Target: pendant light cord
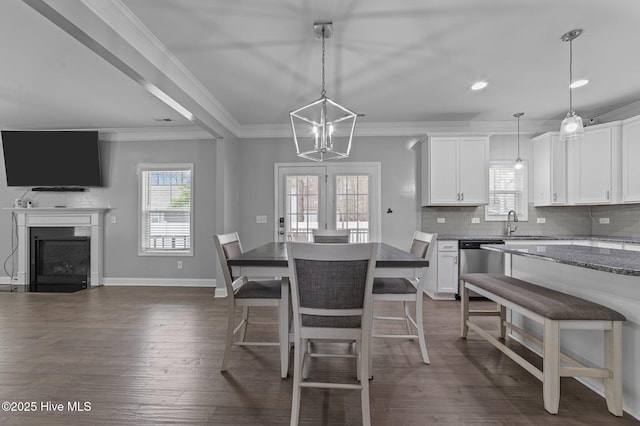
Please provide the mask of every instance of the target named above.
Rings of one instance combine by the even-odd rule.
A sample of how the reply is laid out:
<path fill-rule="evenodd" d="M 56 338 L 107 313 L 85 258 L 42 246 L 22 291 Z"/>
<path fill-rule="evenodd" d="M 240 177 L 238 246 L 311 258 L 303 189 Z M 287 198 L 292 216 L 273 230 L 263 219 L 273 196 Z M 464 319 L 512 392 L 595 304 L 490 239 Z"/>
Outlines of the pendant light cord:
<path fill-rule="evenodd" d="M 520 159 L 520 141 L 519 143 L 520 137 L 520 128 L 519 124 L 520 120 L 520 114 L 518 114 L 517 119 L 517 159 Z"/>
<path fill-rule="evenodd" d="M 570 107 L 569 111 L 573 111 L 572 102 L 572 90 L 571 86 L 572 82 L 572 39 L 569 40 L 570 49 L 570 53 L 569 74 L 569 91 Z"/>

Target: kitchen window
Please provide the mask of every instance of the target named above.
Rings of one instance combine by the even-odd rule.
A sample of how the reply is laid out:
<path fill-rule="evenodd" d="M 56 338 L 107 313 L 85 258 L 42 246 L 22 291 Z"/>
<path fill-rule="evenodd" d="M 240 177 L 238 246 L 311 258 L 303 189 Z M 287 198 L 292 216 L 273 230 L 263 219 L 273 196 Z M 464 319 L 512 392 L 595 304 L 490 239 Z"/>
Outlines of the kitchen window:
<path fill-rule="evenodd" d="M 514 210 L 518 216 L 519 220 L 525 221 L 528 220 L 528 203 L 527 184 L 528 166 L 526 161 L 523 162 L 523 167 L 519 170 L 514 168 L 514 161 L 490 161 L 489 166 L 489 203 L 485 207 L 485 221 L 506 221 L 509 210 Z"/>
<path fill-rule="evenodd" d="M 193 238 L 193 216 L 192 212 L 193 198 L 193 164 L 140 164 L 138 168 L 139 188 L 139 226 L 140 230 L 139 247 L 139 255 L 179 255 L 188 256 L 193 255 L 192 242 Z"/>

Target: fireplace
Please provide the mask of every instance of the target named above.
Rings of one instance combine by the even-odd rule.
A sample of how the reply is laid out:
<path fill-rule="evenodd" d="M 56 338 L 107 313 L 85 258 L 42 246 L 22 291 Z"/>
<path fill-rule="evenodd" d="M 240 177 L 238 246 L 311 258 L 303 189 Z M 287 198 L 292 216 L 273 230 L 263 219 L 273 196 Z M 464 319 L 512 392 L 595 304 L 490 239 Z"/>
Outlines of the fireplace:
<path fill-rule="evenodd" d="M 71 292 L 87 288 L 90 274 L 90 238 L 85 236 L 74 227 L 40 227 L 30 229 L 30 292 Z"/>

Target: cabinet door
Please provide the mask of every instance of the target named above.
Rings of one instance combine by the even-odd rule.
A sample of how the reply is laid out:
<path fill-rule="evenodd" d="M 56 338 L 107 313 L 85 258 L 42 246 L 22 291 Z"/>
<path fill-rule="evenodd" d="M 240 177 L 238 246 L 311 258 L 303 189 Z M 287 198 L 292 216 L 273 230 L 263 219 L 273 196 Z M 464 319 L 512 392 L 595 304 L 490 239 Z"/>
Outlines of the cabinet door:
<path fill-rule="evenodd" d="M 438 267 L 437 290 L 438 293 L 456 293 L 458 290 L 458 251 L 453 252 L 442 252 L 438 253 Z"/>
<path fill-rule="evenodd" d="M 475 205 L 488 203 L 488 138 L 460 138 L 459 143 L 458 155 L 459 161 L 459 182 L 460 202 L 464 204 L 471 204 Z"/>
<path fill-rule="evenodd" d="M 533 156 L 534 199 L 534 206 L 549 206 L 552 200 L 551 189 L 551 147 L 549 135 L 544 135 L 540 137 L 532 140 Z"/>
<path fill-rule="evenodd" d="M 624 124 L 623 128 L 622 163 L 622 192 L 623 202 L 640 202 L 640 167 L 637 165 L 640 164 L 640 120 Z"/>
<path fill-rule="evenodd" d="M 552 205 L 561 205 L 566 204 L 567 200 L 567 148 L 566 141 L 559 141 L 559 135 L 552 135 L 551 138 L 551 190 L 550 199 Z"/>
<path fill-rule="evenodd" d="M 606 128 L 596 130 L 586 131 L 584 136 L 581 140 L 573 141 L 575 144 L 577 174 L 576 179 L 576 203 L 592 204 L 595 203 L 611 203 L 612 177 L 612 129 Z"/>
<path fill-rule="evenodd" d="M 457 138 L 444 138 L 433 138 L 429 140 L 428 145 L 429 151 L 428 156 L 429 178 L 427 183 L 429 195 L 429 204 L 434 205 L 450 205 L 458 203 L 459 194 L 458 185 Z"/>

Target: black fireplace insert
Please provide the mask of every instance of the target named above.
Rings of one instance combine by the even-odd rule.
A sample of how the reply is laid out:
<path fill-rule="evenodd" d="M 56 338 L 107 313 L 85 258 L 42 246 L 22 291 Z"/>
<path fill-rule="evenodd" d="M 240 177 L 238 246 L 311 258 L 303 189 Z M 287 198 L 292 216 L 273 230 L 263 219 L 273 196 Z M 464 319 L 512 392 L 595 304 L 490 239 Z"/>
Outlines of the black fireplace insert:
<path fill-rule="evenodd" d="M 73 227 L 62 227 L 52 228 L 45 227 L 41 228 L 32 228 L 30 237 L 30 292 L 72 292 L 87 288 L 90 270 L 90 238 L 86 236 L 76 236 Z"/>

